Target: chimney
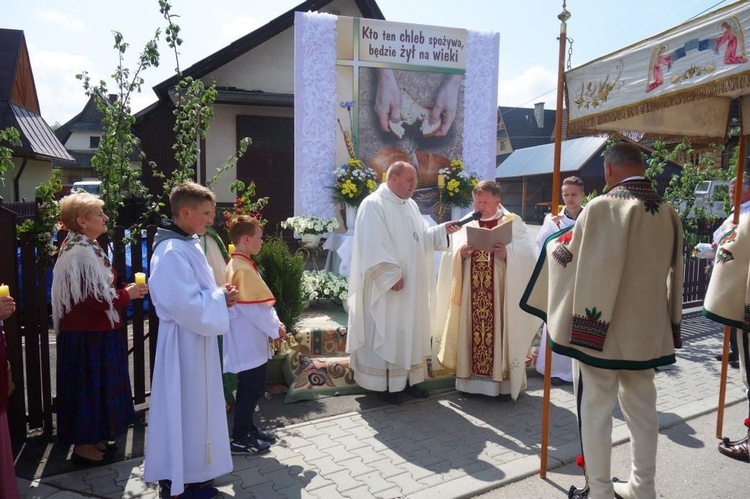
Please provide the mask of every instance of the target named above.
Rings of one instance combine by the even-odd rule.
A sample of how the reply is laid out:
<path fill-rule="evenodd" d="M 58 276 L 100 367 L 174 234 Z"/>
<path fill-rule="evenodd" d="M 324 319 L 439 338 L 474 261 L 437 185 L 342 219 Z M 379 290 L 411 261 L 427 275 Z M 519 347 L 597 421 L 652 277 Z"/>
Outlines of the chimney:
<path fill-rule="evenodd" d="M 544 102 L 534 103 L 534 116 L 536 121 L 539 128 L 544 128 Z"/>

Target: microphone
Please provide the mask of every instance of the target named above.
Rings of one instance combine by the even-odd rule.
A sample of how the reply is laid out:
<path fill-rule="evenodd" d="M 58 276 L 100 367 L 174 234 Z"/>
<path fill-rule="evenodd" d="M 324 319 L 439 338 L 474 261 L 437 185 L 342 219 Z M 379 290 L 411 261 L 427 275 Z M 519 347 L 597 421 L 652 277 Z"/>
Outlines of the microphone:
<path fill-rule="evenodd" d="M 479 220 L 481 217 L 481 213 L 480 211 L 476 211 L 472 213 L 465 216 L 456 222 L 454 225 L 459 226 L 459 227 L 464 225 L 474 220 Z"/>

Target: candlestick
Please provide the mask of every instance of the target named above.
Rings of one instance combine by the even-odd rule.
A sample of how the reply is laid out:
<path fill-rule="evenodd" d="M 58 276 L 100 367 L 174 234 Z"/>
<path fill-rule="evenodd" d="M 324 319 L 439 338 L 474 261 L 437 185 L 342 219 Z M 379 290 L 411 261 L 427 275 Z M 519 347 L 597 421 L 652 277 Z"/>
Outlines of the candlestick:
<path fill-rule="evenodd" d="M 135 280 L 135 284 L 146 284 L 146 274 L 142 272 L 136 272 L 134 275 Z"/>
<path fill-rule="evenodd" d="M 437 179 L 437 184 L 438 188 L 444 188 L 445 184 L 445 175 L 443 174 L 438 174 Z"/>
<path fill-rule="evenodd" d="M 228 246 L 228 250 L 230 254 L 234 253 L 235 251 L 235 245 L 231 243 Z"/>
<path fill-rule="evenodd" d="M 0 298 L 4 298 L 10 296 L 9 290 L 9 286 L 4 284 L 0 285 Z"/>

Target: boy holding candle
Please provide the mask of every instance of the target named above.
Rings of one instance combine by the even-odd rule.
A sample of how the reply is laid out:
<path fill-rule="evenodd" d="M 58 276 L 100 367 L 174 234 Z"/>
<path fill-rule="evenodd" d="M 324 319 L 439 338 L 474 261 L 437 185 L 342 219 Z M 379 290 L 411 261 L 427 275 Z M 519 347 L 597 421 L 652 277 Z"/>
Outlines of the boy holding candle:
<path fill-rule="evenodd" d="M 239 295 L 237 305 L 230 312 L 230 331 L 224 338 L 224 371 L 239 374 L 231 446 L 232 454 L 259 454 L 267 452 L 276 439 L 274 433 L 261 431 L 254 423 L 253 416 L 259 400 L 265 393 L 267 361 L 271 356 L 269 340 L 283 339 L 287 337 L 285 326 L 280 321 L 273 307 L 276 299 L 262 278 L 252 257 L 261 251 L 263 228 L 257 219 L 241 214 L 232 221 L 228 232 L 235 248 L 225 272 L 225 282 L 237 288 Z"/>

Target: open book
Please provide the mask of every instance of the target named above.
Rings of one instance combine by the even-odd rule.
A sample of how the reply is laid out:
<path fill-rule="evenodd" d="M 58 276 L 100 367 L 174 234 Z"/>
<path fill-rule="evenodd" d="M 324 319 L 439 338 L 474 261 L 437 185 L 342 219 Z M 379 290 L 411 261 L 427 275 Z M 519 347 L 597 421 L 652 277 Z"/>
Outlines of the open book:
<path fill-rule="evenodd" d="M 505 221 L 501 221 L 498 225 L 491 229 L 468 226 L 466 227 L 467 235 L 467 243 L 476 249 L 489 252 L 493 251 L 493 247 L 495 243 L 499 242 L 505 245 L 512 243 L 512 218 L 509 218 Z"/>

